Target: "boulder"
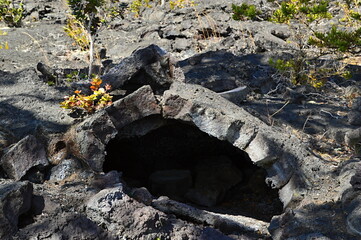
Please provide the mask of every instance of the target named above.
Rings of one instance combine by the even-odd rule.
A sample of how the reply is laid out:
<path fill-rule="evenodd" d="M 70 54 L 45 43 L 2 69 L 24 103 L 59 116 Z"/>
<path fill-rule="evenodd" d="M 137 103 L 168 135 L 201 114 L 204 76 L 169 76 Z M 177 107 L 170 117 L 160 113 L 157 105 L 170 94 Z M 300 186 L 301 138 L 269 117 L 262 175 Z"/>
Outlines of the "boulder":
<path fill-rule="evenodd" d="M 187 223 L 181 220 L 174 218 L 174 216 L 165 214 L 161 211 L 157 210 L 150 206 L 147 206 L 129 197 L 123 190 L 123 186 L 120 184 L 112 188 L 104 189 L 89 199 L 86 205 L 86 213 L 88 217 L 99 225 L 105 226 L 113 233 L 126 239 L 138 239 L 142 240 L 151 239 L 182 239 L 197 240 L 202 239 L 227 240 L 231 239 L 215 229 L 208 227 L 198 227 L 191 223 Z"/>
<path fill-rule="evenodd" d="M 349 112 L 348 112 L 347 116 L 348 122 L 350 125 L 357 126 L 361 126 L 361 113 L 360 111 L 352 110 Z"/>
<path fill-rule="evenodd" d="M 39 166 L 47 166 L 49 163 L 46 154 L 44 146 L 32 135 L 28 135 L 17 143 L 6 150 L 0 162 L 1 166 L 8 176 L 16 180 L 20 180 L 31 168 Z"/>
<path fill-rule="evenodd" d="M 194 222 L 208 225 L 219 229 L 223 232 L 240 232 L 247 233 L 253 235 L 253 239 L 265 239 L 269 237 L 269 233 L 267 229 L 268 223 L 254 219 L 243 216 L 235 216 L 224 214 L 219 213 L 215 213 L 199 209 L 186 204 L 171 200 L 166 197 L 162 197 L 153 200 L 152 205 L 155 208 L 163 212 L 180 216 L 184 218 L 190 219 Z"/>
<path fill-rule="evenodd" d="M 0 159 L 1 157 L 4 149 L 13 143 L 14 143 L 16 138 L 15 137 L 10 131 L 4 128 L 0 127 Z"/>
<path fill-rule="evenodd" d="M 33 187 L 31 183 L 26 181 L 24 182 L 0 181 L 0 239 L 9 239 L 13 233 L 17 231 L 18 227 L 19 220 L 19 216 L 25 213 L 30 210 L 31 204 L 32 199 Z"/>
<path fill-rule="evenodd" d="M 107 108 L 106 111 L 114 125 L 118 130 L 129 124 L 135 121 L 151 115 L 159 115 L 161 111 L 152 89 L 149 85 L 147 85 L 140 88 L 131 94 L 113 103 L 111 107 Z"/>
<path fill-rule="evenodd" d="M 110 119 L 106 111 L 103 109 L 78 124 L 73 126 L 67 133 L 65 138 L 66 140 L 66 144 L 72 154 L 85 162 L 94 170 L 98 171 L 102 171 L 103 164 L 105 155 L 105 146 L 117 133 L 113 123 Z"/>
<path fill-rule="evenodd" d="M 65 179 L 69 177 L 77 172 L 81 169 L 81 163 L 76 159 L 66 159 L 51 169 L 50 178 L 50 180 L 60 181 Z"/>
<path fill-rule="evenodd" d="M 155 90 L 160 91 L 169 88 L 170 84 L 175 80 L 184 81 L 184 77 L 181 70 L 176 67 L 177 61 L 168 53 L 166 51 L 155 45 L 150 45 L 150 46 L 136 51 L 130 56 L 124 59 L 117 65 L 110 69 L 102 78 L 104 82 L 110 84 L 113 89 L 122 88 L 133 91 L 144 85 L 150 85 Z"/>
<path fill-rule="evenodd" d="M 361 141 L 361 128 L 357 128 L 357 129 L 350 130 L 346 132 L 345 137 L 345 142 L 347 146 L 348 146 L 355 151 L 356 154 L 360 154 L 360 148 L 359 144 Z"/>
<path fill-rule="evenodd" d="M 150 206 L 152 202 L 153 198 L 152 194 L 144 187 L 140 187 L 142 188 L 137 188 L 131 189 L 130 194 L 130 196 L 139 202 L 140 202 L 148 206 Z"/>

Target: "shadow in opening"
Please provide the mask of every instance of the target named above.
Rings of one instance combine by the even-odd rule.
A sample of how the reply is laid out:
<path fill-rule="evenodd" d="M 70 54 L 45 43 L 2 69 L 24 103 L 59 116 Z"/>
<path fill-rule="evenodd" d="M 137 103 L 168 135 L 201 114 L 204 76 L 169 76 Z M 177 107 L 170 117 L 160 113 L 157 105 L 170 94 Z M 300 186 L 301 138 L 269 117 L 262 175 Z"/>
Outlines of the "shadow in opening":
<path fill-rule="evenodd" d="M 210 136 L 193 126 L 173 120 L 167 120 L 163 126 L 149 132 L 143 136 L 124 137 L 118 136 L 107 145 L 107 154 L 104 166 L 104 172 L 115 170 L 123 172 L 123 178 L 130 187 L 146 187 L 155 196 L 165 195 L 173 199 L 194 205 L 199 208 L 221 213 L 246 216 L 265 221 L 269 221 L 275 215 L 282 214 L 282 204 L 278 197 L 278 192 L 268 187 L 265 183 L 266 171 L 253 164 L 246 153 L 236 148 L 229 143 Z"/>

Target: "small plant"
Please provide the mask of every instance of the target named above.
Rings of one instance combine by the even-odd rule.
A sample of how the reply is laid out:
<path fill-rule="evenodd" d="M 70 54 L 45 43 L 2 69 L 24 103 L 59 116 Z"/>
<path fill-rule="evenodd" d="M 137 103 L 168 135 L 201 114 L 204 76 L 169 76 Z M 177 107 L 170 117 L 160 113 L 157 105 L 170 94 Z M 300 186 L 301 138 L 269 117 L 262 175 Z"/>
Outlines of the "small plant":
<path fill-rule="evenodd" d="M 249 5 L 245 3 L 244 3 L 240 6 L 238 6 L 234 4 L 232 4 L 232 8 L 233 12 L 232 18 L 235 20 L 245 20 L 249 19 L 252 20 L 256 20 L 262 12 L 259 10 L 257 10 L 255 5 Z"/>
<path fill-rule="evenodd" d="M 0 49 L 3 49 L 8 50 L 9 48 L 8 42 L 3 42 L 5 43 L 0 43 Z"/>
<path fill-rule="evenodd" d="M 0 0 L 0 21 L 4 21 L 9 27 L 20 27 L 21 25 L 21 21 L 23 17 L 24 7 L 23 9 L 23 4 L 24 3 L 20 2 L 17 7 L 13 2 L 14 1 L 6 0 Z"/>
<path fill-rule="evenodd" d="M 87 37 L 89 41 L 89 52 L 90 56 L 89 65 L 89 77 L 92 73 L 94 60 L 94 43 L 97 32 L 98 32 L 102 22 L 102 19 L 99 13 L 99 9 L 104 6 L 105 2 L 104 0 L 84 0 L 86 1 L 78 0 L 67 0 L 68 4 L 70 8 L 75 19 L 79 22 L 80 26 L 83 26 L 88 36 Z"/>
<path fill-rule="evenodd" d="M 328 1 L 324 1 L 314 2 L 310 0 L 292 0 L 288 1 L 283 1 L 278 9 L 273 12 L 273 16 L 270 19 L 270 21 L 281 23 L 289 23 L 291 19 L 296 19 L 304 21 L 305 20 L 308 22 L 312 22 L 318 19 L 327 18 L 331 18 L 332 16 L 328 11 Z"/>
<path fill-rule="evenodd" d="M 73 16 L 69 16 L 67 20 L 67 24 L 64 28 L 64 30 L 68 36 L 74 40 L 75 44 L 79 46 L 80 47 L 82 51 L 88 50 L 90 46 L 90 42 L 89 35 L 86 31 L 85 27 L 82 25 L 80 21 L 76 20 Z"/>
<path fill-rule="evenodd" d="M 65 75 L 66 79 L 64 79 L 68 82 L 76 82 L 80 80 L 84 80 L 88 79 L 88 76 L 85 74 L 84 73 L 80 73 L 80 71 L 74 71 L 70 73 Z M 93 77 L 95 77 L 94 75 Z"/>
<path fill-rule="evenodd" d="M 328 80 L 332 77 L 342 77 L 348 80 L 351 76 L 351 73 L 345 69 L 344 65 L 334 67 L 319 66 L 316 64 L 306 60 L 306 58 L 302 57 L 297 57 L 294 59 L 288 60 L 278 59 L 276 60 L 270 59 L 269 64 L 281 73 L 285 78 L 290 79 L 292 84 L 297 85 L 303 85 L 307 84 L 315 88 L 320 88 L 324 86 Z"/>
<path fill-rule="evenodd" d="M 336 25 L 333 25 L 330 31 L 326 33 L 316 32 L 314 33 L 315 37 L 310 37 L 308 43 L 312 45 L 315 45 L 319 47 L 336 49 L 342 52 L 351 51 L 356 48 L 361 46 L 361 27 L 354 31 L 349 31 L 339 30 Z"/>
<path fill-rule="evenodd" d="M 104 88 L 101 88 L 102 81 L 98 76 L 92 79 L 90 88 L 94 93 L 90 95 L 84 95 L 78 90 L 74 91 L 75 95 L 70 96 L 66 96 L 64 101 L 60 103 L 61 107 L 63 108 L 72 110 L 72 112 L 79 110 L 88 113 L 92 113 L 97 110 L 103 108 L 112 104 L 112 96 L 107 92 L 111 89 L 110 85 L 106 84 Z"/>
<path fill-rule="evenodd" d="M 93 73 L 94 55 L 94 50 L 96 37 L 100 30 L 102 26 L 106 25 L 110 19 L 120 16 L 122 17 L 122 14 L 125 8 L 119 8 L 119 11 L 116 13 L 115 9 L 110 10 L 106 6 L 106 0 L 66 0 L 71 10 L 71 14 L 77 22 L 74 22 L 76 28 L 70 28 L 69 31 L 73 33 L 75 40 L 82 44 L 86 45 L 89 40 L 89 72 L 88 76 L 90 77 Z"/>
<path fill-rule="evenodd" d="M 196 6 L 196 5 L 195 1 L 189 0 L 176 0 L 172 1 L 169 1 L 169 5 L 171 10 L 178 8 L 192 7 Z"/>
<path fill-rule="evenodd" d="M 4 49 L 8 50 L 9 48 L 8 42 L 0 42 L 0 49 Z M 5 32 L 1 30 L 0 31 L 0 36 L 3 36 L 7 35 L 7 32 Z"/>
<path fill-rule="evenodd" d="M 291 20 L 290 19 L 294 18 L 295 14 L 297 13 L 297 9 L 296 5 L 290 2 L 282 2 L 279 9 L 276 10 L 270 20 L 271 21 L 279 23 L 287 23 Z"/>
<path fill-rule="evenodd" d="M 151 8 L 150 1 L 153 1 L 151 0 L 135 0 L 130 4 L 129 8 L 132 13 L 134 13 L 135 17 L 140 17 L 140 12 L 141 14 L 142 9 L 147 8 Z"/>

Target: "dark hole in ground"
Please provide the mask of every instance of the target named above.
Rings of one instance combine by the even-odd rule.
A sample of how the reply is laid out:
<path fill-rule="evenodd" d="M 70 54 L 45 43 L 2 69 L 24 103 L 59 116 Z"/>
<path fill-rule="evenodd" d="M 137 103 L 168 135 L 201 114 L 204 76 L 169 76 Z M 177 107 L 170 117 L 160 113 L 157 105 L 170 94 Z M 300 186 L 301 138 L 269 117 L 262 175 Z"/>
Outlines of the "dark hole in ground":
<path fill-rule="evenodd" d="M 173 199 L 193 204 L 200 208 L 216 212 L 246 216 L 261 220 L 268 221 L 274 216 L 282 213 L 282 204 L 278 197 L 278 191 L 270 188 L 265 184 L 266 171 L 253 164 L 246 153 L 236 148 L 229 143 L 210 136 L 193 126 L 176 121 L 163 119 L 163 126 L 149 132 L 143 136 L 118 136 L 107 144 L 107 154 L 104 166 L 105 173 L 112 170 L 122 171 L 124 180 L 132 187 L 140 187 L 145 186 L 154 196 L 166 195 Z M 140 126 L 143 122 L 145 126 L 148 119 L 144 119 L 130 127 L 141 133 Z"/>

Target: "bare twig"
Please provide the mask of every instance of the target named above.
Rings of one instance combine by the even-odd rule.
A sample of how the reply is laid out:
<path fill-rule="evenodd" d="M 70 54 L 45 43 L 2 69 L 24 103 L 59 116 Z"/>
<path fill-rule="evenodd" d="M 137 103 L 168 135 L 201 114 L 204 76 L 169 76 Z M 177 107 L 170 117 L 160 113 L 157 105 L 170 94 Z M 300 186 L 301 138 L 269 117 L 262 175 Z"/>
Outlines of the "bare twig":
<path fill-rule="evenodd" d="M 307 117 L 303 125 L 302 129 L 303 133 L 306 127 L 307 122 L 308 122 L 311 117 L 311 115 L 307 116 Z"/>
<path fill-rule="evenodd" d="M 336 119 L 340 119 L 344 117 L 341 116 L 340 118 L 340 116 L 336 116 L 331 113 L 331 112 L 324 110 L 320 110 L 320 113 L 322 113 L 322 112 L 327 114 Z"/>
<path fill-rule="evenodd" d="M 273 117 L 280 112 L 288 105 L 290 101 L 288 100 L 283 106 L 274 113 L 270 116 Z"/>

